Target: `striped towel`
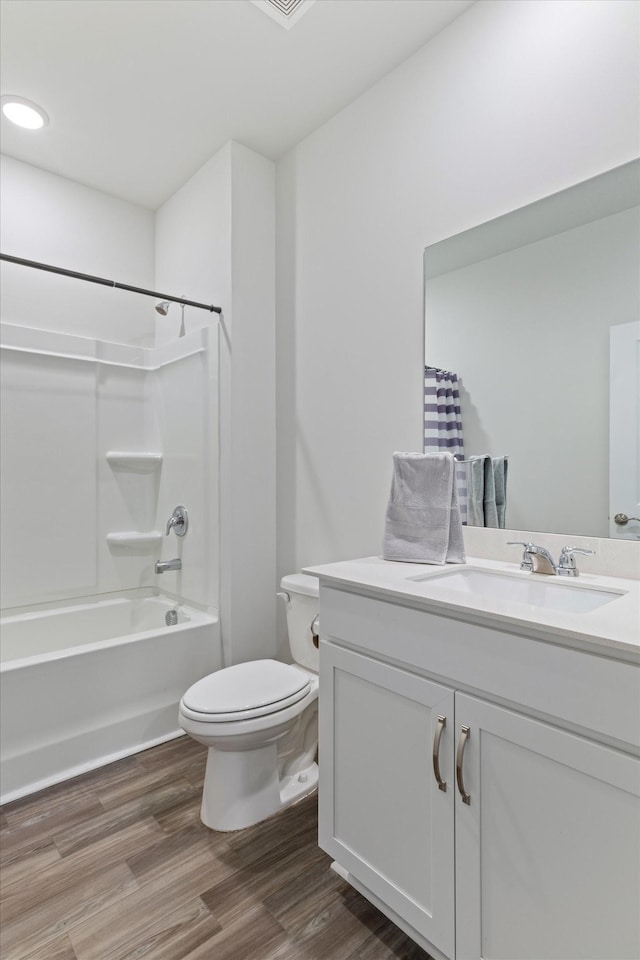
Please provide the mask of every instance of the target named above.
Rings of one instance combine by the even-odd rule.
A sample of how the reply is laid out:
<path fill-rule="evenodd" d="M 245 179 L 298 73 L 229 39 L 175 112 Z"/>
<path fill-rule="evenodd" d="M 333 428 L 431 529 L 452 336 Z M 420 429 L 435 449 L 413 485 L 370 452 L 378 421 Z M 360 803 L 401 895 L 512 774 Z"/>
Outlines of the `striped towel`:
<path fill-rule="evenodd" d="M 424 379 L 424 453 L 443 451 L 451 453 L 458 460 L 464 460 L 464 450 L 459 387 L 457 374 L 426 365 Z M 467 470 L 462 464 L 456 471 L 455 475 L 460 516 L 462 524 L 467 524 Z"/>

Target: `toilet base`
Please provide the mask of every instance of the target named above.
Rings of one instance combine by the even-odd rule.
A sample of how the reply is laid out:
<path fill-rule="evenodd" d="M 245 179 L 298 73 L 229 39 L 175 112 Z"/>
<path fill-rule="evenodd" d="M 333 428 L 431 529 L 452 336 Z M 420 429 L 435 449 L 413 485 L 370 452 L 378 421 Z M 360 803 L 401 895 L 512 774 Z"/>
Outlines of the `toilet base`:
<path fill-rule="evenodd" d="M 309 767 L 299 773 L 286 778 L 282 781 L 280 790 L 281 808 L 282 809 L 310 794 L 317 788 L 319 776 L 319 771 L 317 763 L 313 762 Z"/>
<path fill-rule="evenodd" d="M 278 775 L 277 744 L 272 742 L 253 750 L 236 751 L 220 750 L 209 746 L 201 809 L 201 821 L 209 828 L 218 831 L 230 831 L 237 830 L 256 824 L 312 792 L 318 784 L 318 766 L 314 761 L 304 769 L 280 779 Z"/>

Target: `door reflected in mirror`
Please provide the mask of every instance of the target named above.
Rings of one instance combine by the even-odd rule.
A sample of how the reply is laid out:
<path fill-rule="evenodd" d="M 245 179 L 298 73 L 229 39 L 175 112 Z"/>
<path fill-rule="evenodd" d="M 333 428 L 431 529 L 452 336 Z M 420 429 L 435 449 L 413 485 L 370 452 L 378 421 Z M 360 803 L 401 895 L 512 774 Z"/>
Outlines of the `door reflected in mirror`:
<path fill-rule="evenodd" d="M 640 297 L 639 276 L 640 224 L 640 160 L 632 162 L 427 248 L 424 260 L 425 294 L 425 365 L 458 373 L 465 459 L 476 456 L 508 457 L 509 468 L 505 526 L 511 529 L 589 536 L 640 539 L 640 521 L 614 522 L 615 514 L 640 517 Z"/>

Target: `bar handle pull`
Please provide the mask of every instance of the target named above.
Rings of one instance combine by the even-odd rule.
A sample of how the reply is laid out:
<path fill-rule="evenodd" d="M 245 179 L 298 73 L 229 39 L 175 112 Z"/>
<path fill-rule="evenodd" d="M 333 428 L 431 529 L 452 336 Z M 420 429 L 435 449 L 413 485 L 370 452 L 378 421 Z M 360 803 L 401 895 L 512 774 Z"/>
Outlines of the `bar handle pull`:
<path fill-rule="evenodd" d="M 465 746 L 470 737 L 470 729 L 467 725 L 462 725 L 456 753 L 456 776 L 458 788 L 462 798 L 463 803 L 470 805 L 471 801 L 470 795 L 465 788 L 463 778 L 463 762 Z"/>
<path fill-rule="evenodd" d="M 434 774 L 439 790 L 446 792 L 447 788 L 447 784 L 441 775 L 439 763 L 439 756 L 440 744 L 442 733 L 446 726 L 446 717 L 439 715 L 437 720 L 436 729 L 433 742 L 433 768 Z"/>

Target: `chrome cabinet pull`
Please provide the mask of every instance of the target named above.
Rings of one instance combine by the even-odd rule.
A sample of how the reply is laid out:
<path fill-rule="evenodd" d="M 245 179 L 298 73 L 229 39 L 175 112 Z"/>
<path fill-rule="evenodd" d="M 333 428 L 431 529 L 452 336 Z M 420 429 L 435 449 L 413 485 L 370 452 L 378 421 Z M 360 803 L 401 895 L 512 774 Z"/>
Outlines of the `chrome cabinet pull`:
<path fill-rule="evenodd" d="M 440 790 L 446 792 L 447 788 L 447 783 L 441 776 L 439 764 L 439 753 L 441 736 L 446 724 L 446 717 L 439 715 L 438 718 L 433 743 L 433 770 L 436 781 Z"/>
<path fill-rule="evenodd" d="M 467 793 L 464 785 L 462 768 L 464 752 L 467 741 L 470 739 L 470 728 L 462 724 L 456 755 L 456 776 L 458 788 L 462 798 L 463 803 L 470 805 L 471 801 L 470 794 Z"/>

